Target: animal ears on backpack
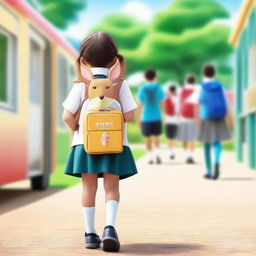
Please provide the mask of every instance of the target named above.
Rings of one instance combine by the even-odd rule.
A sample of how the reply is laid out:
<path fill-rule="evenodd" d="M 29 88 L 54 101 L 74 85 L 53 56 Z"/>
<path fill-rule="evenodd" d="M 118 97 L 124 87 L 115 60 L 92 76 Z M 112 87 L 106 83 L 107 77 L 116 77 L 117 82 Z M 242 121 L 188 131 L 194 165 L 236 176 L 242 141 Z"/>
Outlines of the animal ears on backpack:
<path fill-rule="evenodd" d="M 84 77 L 82 78 L 86 80 L 86 82 L 90 82 L 94 79 L 92 71 L 83 63 L 83 59 L 81 56 L 80 63 L 80 71 L 82 77 Z"/>
<path fill-rule="evenodd" d="M 117 59 L 113 66 L 110 68 L 108 77 L 110 81 L 114 83 L 115 82 L 120 78 L 121 74 L 121 66 L 119 60 Z"/>
<path fill-rule="evenodd" d="M 121 74 L 121 66 L 119 60 L 117 59 L 113 66 L 110 68 L 108 77 L 111 82 L 115 85 L 115 82 L 120 78 Z M 90 82 L 94 79 L 92 71 L 83 63 L 83 59 L 81 56 L 80 63 L 80 70 L 81 76 L 87 81 L 85 82 Z"/>

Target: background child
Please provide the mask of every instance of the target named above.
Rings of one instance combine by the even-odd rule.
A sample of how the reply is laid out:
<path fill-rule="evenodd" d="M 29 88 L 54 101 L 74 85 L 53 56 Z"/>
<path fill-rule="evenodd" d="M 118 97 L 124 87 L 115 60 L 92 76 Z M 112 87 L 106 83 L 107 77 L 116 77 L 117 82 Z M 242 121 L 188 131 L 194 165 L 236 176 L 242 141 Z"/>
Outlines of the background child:
<path fill-rule="evenodd" d="M 212 178 L 216 180 L 219 176 L 220 166 L 220 160 L 222 148 L 221 141 L 230 139 L 230 133 L 226 122 L 226 118 L 229 117 L 228 112 L 227 100 L 226 99 L 222 84 L 215 80 L 215 68 L 212 64 L 208 64 L 203 67 L 202 72 L 203 78 L 203 82 L 201 86 L 199 102 L 200 106 L 200 118 L 201 120 L 199 134 L 199 140 L 204 143 L 204 148 L 206 168 L 207 173 L 203 176 L 208 179 Z M 212 176 L 211 145 L 213 146 L 214 152 L 214 172 Z"/>
<path fill-rule="evenodd" d="M 195 90 L 197 86 L 196 79 L 195 75 L 191 74 L 188 74 L 185 79 L 185 85 L 183 89 L 181 90 L 179 102 L 180 102 L 180 119 L 179 130 L 177 138 L 183 143 L 184 152 L 185 156 L 185 161 L 190 164 L 194 164 L 194 159 L 193 154 L 195 147 L 195 142 L 197 139 L 198 134 L 196 122 L 195 117 L 195 104 L 188 101 L 189 97 L 192 95 Z"/>
<path fill-rule="evenodd" d="M 160 139 L 159 137 L 162 131 L 161 110 L 161 104 L 165 96 L 164 92 L 161 86 L 157 81 L 156 71 L 152 69 L 148 69 L 145 73 L 146 84 L 142 85 L 138 93 L 139 107 L 138 118 L 138 122 L 141 127 L 143 136 L 145 136 L 145 145 L 148 152 L 148 163 L 152 165 L 155 161 L 158 165 L 162 162 L 158 151 L 160 144 Z"/>
<path fill-rule="evenodd" d="M 166 133 L 166 135 L 168 139 L 168 146 L 170 150 L 170 159 L 175 159 L 175 153 L 176 139 L 178 130 L 179 114 L 179 99 L 177 95 L 177 89 L 175 85 L 170 85 L 168 89 L 167 96 L 164 103 L 165 103 L 164 111 L 165 113 Z"/>
<path fill-rule="evenodd" d="M 97 190 L 98 178 L 104 176 L 104 185 L 106 201 L 106 224 L 103 234 L 103 250 L 108 251 L 119 251 L 120 245 L 115 228 L 116 216 L 119 203 L 119 180 L 127 178 L 137 173 L 136 166 L 130 149 L 128 145 L 127 136 L 125 126 L 123 141 L 123 153 L 111 154 L 91 155 L 86 153 L 84 149 L 82 133 L 81 128 L 85 112 L 90 108 L 90 103 L 89 98 L 85 100 L 82 106 L 78 129 L 77 128 L 77 122 L 75 116 L 85 96 L 85 83 L 75 83 L 63 105 L 64 108 L 63 119 L 70 129 L 75 131 L 72 142 L 71 152 L 66 166 L 65 173 L 77 177 L 82 177 L 83 190 L 82 195 L 82 207 L 86 229 L 85 238 L 85 244 L 86 248 L 94 249 L 99 247 L 101 242 L 94 225 L 95 213 L 95 198 Z M 80 64 L 80 61 L 90 69 L 95 79 L 100 78 L 106 78 L 109 73 L 109 69 L 118 59 L 122 67 L 124 62 L 123 57 L 118 54 L 117 47 L 113 38 L 108 34 L 104 32 L 95 32 L 87 37 L 81 44 L 80 53 L 78 60 L 78 64 L 81 70 L 80 77 L 83 80 L 81 73 L 85 72 Z M 113 100 L 110 107 L 117 109 L 122 110 L 125 122 L 130 122 L 133 120 L 136 104 L 133 98 L 129 87 L 125 81 L 123 81 L 119 93 L 119 101 Z M 120 73 L 120 64 L 118 68 L 116 71 Z M 100 100 L 105 99 L 101 95 Z"/>

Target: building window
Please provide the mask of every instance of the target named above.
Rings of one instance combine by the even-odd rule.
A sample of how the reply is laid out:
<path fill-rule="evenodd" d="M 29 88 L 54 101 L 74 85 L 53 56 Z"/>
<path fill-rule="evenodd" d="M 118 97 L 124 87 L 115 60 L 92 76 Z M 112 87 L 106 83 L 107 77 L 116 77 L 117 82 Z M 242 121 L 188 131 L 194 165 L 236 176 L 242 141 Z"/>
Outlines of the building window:
<path fill-rule="evenodd" d="M 65 56 L 61 54 L 58 55 L 57 68 L 58 72 L 57 79 L 58 87 L 57 85 L 58 90 L 57 92 L 58 96 L 57 109 L 57 117 L 58 127 L 61 128 L 66 128 L 66 127 L 62 119 L 62 117 L 63 109 L 62 104 L 67 96 L 68 92 L 69 75 L 68 68 L 68 64 L 67 60 Z"/>
<path fill-rule="evenodd" d="M 5 110 L 14 112 L 16 109 L 16 81 L 17 74 L 16 63 L 16 46 L 14 37 L 8 33 L 1 29 L 0 30 L 0 108 Z"/>
<path fill-rule="evenodd" d="M 74 83 L 75 77 L 76 79 L 75 74 L 75 69 L 73 65 L 70 65 L 69 68 L 69 80 L 68 89 L 70 90 L 72 87 Z"/>

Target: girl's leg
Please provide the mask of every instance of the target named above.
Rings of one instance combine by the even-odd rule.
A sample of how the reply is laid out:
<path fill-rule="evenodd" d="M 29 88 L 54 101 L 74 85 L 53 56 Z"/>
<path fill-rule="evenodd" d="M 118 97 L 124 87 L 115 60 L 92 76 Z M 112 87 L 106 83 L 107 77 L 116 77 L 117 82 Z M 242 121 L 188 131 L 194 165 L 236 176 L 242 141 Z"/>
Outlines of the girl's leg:
<path fill-rule="evenodd" d="M 221 142 L 216 142 L 213 144 L 215 157 L 214 162 L 215 163 L 214 168 L 214 173 L 212 177 L 214 179 L 218 179 L 220 172 L 220 160 L 222 148 Z"/>
<path fill-rule="evenodd" d="M 210 177 L 212 172 L 211 154 L 211 144 L 207 143 L 205 143 L 204 146 L 204 154 L 205 158 L 206 170 L 207 170 L 206 175 Z"/>
<path fill-rule="evenodd" d="M 184 155 L 185 163 L 188 159 L 188 142 L 185 141 L 181 144 L 183 144 Z"/>
<path fill-rule="evenodd" d="M 195 149 L 195 142 L 193 141 L 191 142 L 189 142 L 188 145 L 188 157 L 192 163 L 193 161 L 194 163 L 194 158 L 193 154 Z"/>
<path fill-rule="evenodd" d="M 85 173 L 87 174 L 82 174 L 82 183 L 83 187 L 82 194 L 82 208 L 84 217 L 85 225 L 87 233 L 92 233 L 96 234 L 97 233 L 95 227 L 95 199 L 97 190 L 98 182 L 98 175 L 96 174 L 89 174 Z"/>
<path fill-rule="evenodd" d="M 220 160 L 222 149 L 222 147 L 221 142 L 215 142 L 213 145 L 215 157 L 214 162 L 216 164 L 220 164 Z"/>
<path fill-rule="evenodd" d="M 108 225 L 115 227 L 116 218 L 119 202 L 120 198 L 119 187 L 119 176 L 107 173 L 106 171 L 104 174 L 104 186 L 105 192 L 106 212 L 106 226 L 110 226 Z"/>

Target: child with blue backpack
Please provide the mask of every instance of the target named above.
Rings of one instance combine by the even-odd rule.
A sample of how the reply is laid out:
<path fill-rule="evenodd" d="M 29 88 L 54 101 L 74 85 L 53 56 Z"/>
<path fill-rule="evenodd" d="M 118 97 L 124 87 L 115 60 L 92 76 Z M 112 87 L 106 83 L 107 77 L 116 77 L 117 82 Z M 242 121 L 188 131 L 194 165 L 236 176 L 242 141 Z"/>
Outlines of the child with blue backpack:
<path fill-rule="evenodd" d="M 218 179 L 220 172 L 220 160 L 222 148 L 221 142 L 230 139 L 230 132 L 227 124 L 226 119 L 228 115 L 228 106 L 225 94 L 223 87 L 221 83 L 215 80 L 215 75 L 216 71 L 214 66 L 210 64 L 204 65 L 202 70 L 203 80 L 199 94 L 200 118 L 199 141 L 204 142 L 204 154 L 206 166 L 206 173 L 203 178 L 210 179 Z M 211 151 L 212 146 L 214 151 L 214 168 L 212 168 Z"/>

